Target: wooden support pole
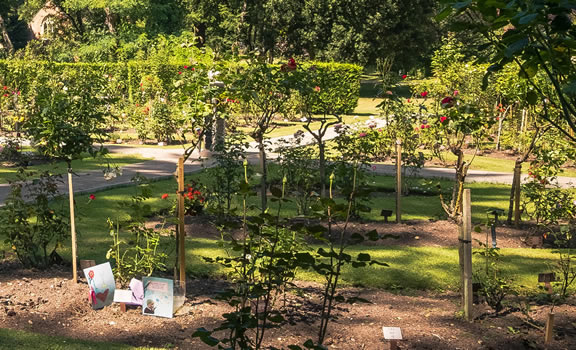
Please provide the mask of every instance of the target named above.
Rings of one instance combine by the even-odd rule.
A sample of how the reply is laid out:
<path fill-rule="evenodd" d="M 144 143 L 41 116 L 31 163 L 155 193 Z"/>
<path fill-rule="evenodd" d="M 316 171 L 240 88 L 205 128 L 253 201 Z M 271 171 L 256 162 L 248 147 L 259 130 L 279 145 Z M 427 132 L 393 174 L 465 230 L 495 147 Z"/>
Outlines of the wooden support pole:
<path fill-rule="evenodd" d="M 460 230 L 460 235 L 459 239 L 460 243 L 460 259 L 462 278 L 462 286 L 464 317 L 469 321 L 473 321 L 472 312 L 473 295 L 472 280 L 472 250 L 471 233 L 472 229 L 471 218 L 471 194 L 470 189 L 463 189 L 463 199 L 462 224 Z"/>
<path fill-rule="evenodd" d="M 545 344 L 549 344 L 553 339 L 554 335 L 553 327 L 554 329 L 554 313 L 549 313 L 547 318 L 545 330 Z"/>
<path fill-rule="evenodd" d="M 69 200 L 70 214 L 71 239 L 72 249 L 72 257 L 73 279 L 74 283 L 78 283 L 77 264 L 77 244 L 76 239 L 75 220 L 74 201 L 74 197 L 72 177 L 72 173 L 71 169 L 68 169 Z"/>
<path fill-rule="evenodd" d="M 396 223 L 401 223 L 401 205 L 402 183 L 402 143 L 399 138 L 396 142 Z"/>
<path fill-rule="evenodd" d="M 178 265 L 180 285 L 184 288 L 184 293 L 185 293 L 186 279 L 186 265 L 185 234 L 185 225 L 184 218 L 185 214 L 184 181 L 184 157 L 180 157 L 178 161 L 177 175 L 178 187 L 178 233 L 177 237 L 178 251 Z"/>
<path fill-rule="evenodd" d="M 514 178 L 516 181 L 515 185 L 514 204 L 514 221 L 515 227 L 519 228 L 521 217 L 520 207 L 521 185 L 521 177 L 522 163 L 516 163 L 514 171 Z"/>

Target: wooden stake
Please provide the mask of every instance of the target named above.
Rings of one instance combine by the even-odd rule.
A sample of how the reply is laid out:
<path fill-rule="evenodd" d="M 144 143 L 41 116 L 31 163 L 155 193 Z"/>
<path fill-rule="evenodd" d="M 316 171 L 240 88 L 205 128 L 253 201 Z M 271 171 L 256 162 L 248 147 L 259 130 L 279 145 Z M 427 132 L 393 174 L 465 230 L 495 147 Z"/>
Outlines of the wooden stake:
<path fill-rule="evenodd" d="M 71 169 L 68 169 L 69 196 L 70 216 L 71 233 L 72 255 L 73 279 L 74 283 L 78 283 L 77 266 L 77 250 L 76 235 L 75 224 L 74 201 L 74 194 L 73 189 L 72 174 Z"/>
<path fill-rule="evenodd" d="M 471 218 L 471 194 L 470 189 L 463 189 L 463 196 L 462 226 L 460 230 L 460 257 L 462 272 L 462 282 L 463 302 L 463 306 L 465 318 L 469 321 L 473 320 L 472 313 L 473 292 L 472 283 L 472 250 L 471 233 L 472 229 Z"/>
<path fill-rule="evenodd" d="M 398 345 L 396 340 L 391 340 L 389 343 L 389 349 L 392 350 L 398 350 Z"/>
<path fill-rule="evenodd" d="M 399 138 L 396 142 L 396 223 L 401 223 L 401 205 L 402 183 L 402 143 Z"/>
<path fill-rule="evenodd" d="M 550 343 L 553 339 L 554 335 L 553 327 L 554 329 L 554 313 L 549 313 L 547 318 L 545 332 L 545 344 L 546 344 Z"/>
<path fill-rule="evenodd" d="M 184 286 L 184 293 L 185 291 L 186 280 L 185 237 L 185 225 L 184 221 L 185 211 L 184 202 L 185 204 L 184 191 L 184 157 L 180 157 L 178 163 L 177 175 L 178 187 L 178 233 L 177 237 L 178 251 L 178 259 L 179 279 L 182 286 Z"/>
<path fill-rule="evenodd" d="M 515 227 L 519 228 L 521 218 L 520 207 L 521 184 L 521 175 L 522 163 L 517 163 L 514 170 L 514 178 L 516 181 L 515 187 L 514 204 L 514 221 Z"/>

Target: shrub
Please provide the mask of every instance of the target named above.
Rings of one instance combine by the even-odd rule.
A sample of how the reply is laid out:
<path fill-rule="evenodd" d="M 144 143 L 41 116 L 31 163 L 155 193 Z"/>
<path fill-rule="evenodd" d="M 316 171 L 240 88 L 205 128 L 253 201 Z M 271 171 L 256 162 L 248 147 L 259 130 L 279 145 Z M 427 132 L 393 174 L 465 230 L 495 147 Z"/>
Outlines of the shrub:
<path fill-rule="evenodd" d="M 49 203 L 58 196 L 57 182 L 61 179 L 57 176 L 52 176 L 46 172 L 41 174 L 40 178 L 32 182 L 25 182 L 29 174 L 20 169 L 20 181 L 11 184 L 11 192 L 4 207 L 0 211 L 0 224 L 2 228 L 1 233 L 7 237 L 6 242 L 11 245 L 21 263 L 26 267 L 46 268 L 51 265 L 62 261 L 56 251 L 67 237 L 69 232 L 68 220 L 64 216 L 63 210 L 52 208 Z M 29 193 L 31 198 L 27 198 L 24 193 Z"/>

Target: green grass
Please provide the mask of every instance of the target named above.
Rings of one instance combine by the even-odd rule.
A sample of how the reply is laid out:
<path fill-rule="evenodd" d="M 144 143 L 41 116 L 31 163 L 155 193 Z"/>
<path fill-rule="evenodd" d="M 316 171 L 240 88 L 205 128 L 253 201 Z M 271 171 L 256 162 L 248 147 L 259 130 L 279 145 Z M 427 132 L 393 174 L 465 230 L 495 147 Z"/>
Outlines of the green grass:
<path fill-rule="evenodd" d="M 514 168 L 515 162 L 514 160 L 505 159 L 486 156 L 476 156 L 473 160 L 470 169 L 477 170 L 512 173 Z M 444 152 L 445 160 L 450 163 L 455 162 L 457 157 L 450 152 Z M 576 170 L 569 169 L 565 169 L 563 173 L 559 176 L 576 177 Z M 525 163 L 522 170 L 524 174 L 528 173 L 529 163 Z M 463 157 L 467 161 L 471 160 L 473 156 L 468 154 Z M 425 154 L 430 155 L 430 151 L 424 151 Z"/>
<path fill-rule="evenodd" d="M 353 255 L 362 252 L 369 252 L 376 259 L 388 263 L 391 267 L 372 267 L 356 270 L 345 269 L 342 278 L 344 284 L 370 287 L 391 288 L 428 289 L 432 290 L 455 289 L 458 281 L 458 253 L 456 248 L 372 246 L 359 246 L 350 248 L 349 253 Z M 125 204 L 136 191 L 132 186 L 97 192 L 95 200 L 88 203 L 87 195 L 81 195 L 76 198 L 77 203 L 78 255 L 80 259 L 92 259 L 102 262 L 112 242 L 106 222 L 107 218 L 126 220 Z M 555 255 L 550 249 L 501 249 L 503 272 L 513 278 L 516 285 L 528 289 L 536 289 L 538 272 L 545 272 L 555 259 Z M 202 256 L 215 257 L 225 254 L 217 240 L 191 237 L 187 241 L 187 271 L 192 275 L 206 277 L 218 277 L 227 273 L 221 266 L 204 263 Z M 474 183 L 467 186 L 472 189 L 473 213 L 473 221 L 478 223 L 486 221 L 486 210 L 490 208 L 506 208 L 509 190 L 508 186 L 482 183 Z M 442 216 L 438 196 L 409 196 L 403 199 L 403 219 L 428 219 Z M 165 210 L 172 207 L 176 185 L 174 180 L 166 180 L 151 183 L 152 197 L 146 202 L 154 211 Z M 391 193 L 380 192 L 369 205 L 374 208 L 371 213 L 364 214 L 365 219 L 383 220 L 379 215 L 380 208 L 392 208 L 394 201 Z M 386 176 L 374 176 L 371 185 L 387 191 L 393 188 L 394 178 Z M 162 241 L 162 246 L 174 259 L 174 241 L 166 237 Z M 301 272 L 297 278 L 321 282 L 321 278 L 309 272 Z M 283 214 L 288 216 L 296 213 L 293 203 L 283 210 Z M 70 250 L 67 245 L 61 252 L 66 259 L 70 259 Z M 192 176 L 198 180 L 206 179 L 208 175 L 202 173 Z M 419 186 L 431 185 L 427 180 L 419 180 Z M 170 197 L 167 201 L 160 198 L 163 193 L 169 193 Z M 258 204 L 258 196 L 250 198 L 251 204 Z M 442 187 L 450 185 L 450 180 L 441 180 Z M 54 204 L 66 207 L 66 201 Z M 127 233 L 123 233 L 125 239 L 129 238 Z M 269 203 L 273 209 L 276 203 Z"/>
<path fill-rule="evenodd" d="M 360 253 L 369 253 L 373 259 L 389 264 L 389 267 L 377 266 L 355 269 L 348 266 L 344 268 L 341 280 L 343 285 L 391 289 L 411 289 L 440 291 L 445 290 L 457 290 L 459 281 L 459 261 L 457 248 L 419 247 L 384 246 L 355 246 L 348 248 L 347 253 L 354 256 Z M 518 291 L 533 292 L 538 289 L 538 274 L 549 271 L 551 266 L 557 259 L 557 253 L 550 249 L 508 248 L 500 249 L 501 259 L 500 267 L 503 275 L 512 280 Z M 225 275 L 227 271 L 219 265 L 207 264 L 200 257 L 209 257 L 226 256 L 225 252 L 218 244 L 216 240 L 191 238 L 187 243 L 187 272 L 192 275 L 204 277 L 217 277 Z M 300 271 L 297 275 L 297 279 L 322 283 L 322 277 L 310 271 Z M 475 268 L 482 268 L 484 261 L 482 257 L 474 255 L 473 262 Z M 314 250 L 321 246 L 312 246 Z"/>
<path fill-rule="evenodd" d="M 82 171 L 98 170 L 106 167 L 109 161 L 111 166 L 117 166 L 122 167 L 130 164 L 139 163 L 149 159 L 137 154 L 116 154 L 112 153 L 103 158 L 93 158 L 91 157 L 80 160 L 74 160 L 72 163 L 72 169 L 77 172 Z M 49 163 L 38 165 L 29 166 L 27 170 L 39 173 L 45 171 L 49 171 L 54 174 L 63 174 L 67 173 L 67 163 L 60 161 L 59 162 Z M 0 183 L 5 183 L 17 179 L 17 174 L 18 168 L 14 167 L 0 167 Z"/>
<path fill-rule="evenodd" d="M 154 348 L 133 347 L 128 345 L 115 343 L 90 341 L 65 337 L 40 334 L 20 330 L 4 329 L 0 328 L 0 349 L 24 349 L 47 350 L 75 350 L 79 349 L 106 350 L 150 349 Z"/>

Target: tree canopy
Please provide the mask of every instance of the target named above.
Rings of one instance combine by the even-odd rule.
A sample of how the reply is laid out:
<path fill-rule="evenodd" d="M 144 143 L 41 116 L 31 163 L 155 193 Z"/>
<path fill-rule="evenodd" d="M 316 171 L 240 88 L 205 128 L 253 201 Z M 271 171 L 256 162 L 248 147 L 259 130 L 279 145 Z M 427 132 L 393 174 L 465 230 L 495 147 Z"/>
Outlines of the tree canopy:
<path fill-rule="evenodd" d="M 57 47 L 60 54 L 46 57 L 53 60 L 69 61 L 79 59 L 84 61 L 105 60 L 120 60 L 137 56 L 138 49 L 150 45 L 146 40 L 154 40 L 159 36 L 171 36 L 180 37 L 182 33 L 194 33 L 197 46 L 208 45 L 219 55 L 254 52 L 259 52 L 268 56 L 270 60 L 280 57 L 298 56 L 315 60 L 331 60 L 373 65 L 377 59 L 385 57 L 397 57 L 396 68 L 407 70 L 420 64 L 432 51 L 440 38 L 440 27 L 433 19 L 437 6 L 437 0 L 343 0 L 288 0 L 252 1 L 226 0 L 222 1 L 196 0 L 97 0 L 53 0 L 48 3 L 61 12 L 60 25 L 54 36 L 49 38 L 51 47 Z M 30 21 L 37 12 L 47 5 L 44 0 L 11 0 L 0 5 L 0 14 L 10 12 L 19 15 L 22 20 Z M 36 45 L 32 51 L 36 54 L 51 51 Z M 77 50 L 76 57 L 71 57 L 71 47 Z M 14 36 L 16 32 L 9 32 L 10 36 Z"/>

